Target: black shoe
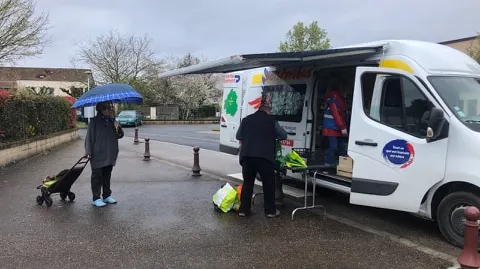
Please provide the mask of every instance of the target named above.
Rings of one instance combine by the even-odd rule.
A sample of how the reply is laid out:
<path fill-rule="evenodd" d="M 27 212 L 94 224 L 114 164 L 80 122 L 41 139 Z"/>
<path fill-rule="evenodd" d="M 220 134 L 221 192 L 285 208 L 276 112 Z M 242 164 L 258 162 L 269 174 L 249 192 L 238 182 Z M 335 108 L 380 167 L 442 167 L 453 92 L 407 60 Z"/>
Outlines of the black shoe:
<path fill-rule="evenodd" d="M 275 218 L 275 217 L 280 215 L 280 211 L 278 210 L 277 209 L 275 214 L 267 214 L 266 216 L 269 218 Z"/>

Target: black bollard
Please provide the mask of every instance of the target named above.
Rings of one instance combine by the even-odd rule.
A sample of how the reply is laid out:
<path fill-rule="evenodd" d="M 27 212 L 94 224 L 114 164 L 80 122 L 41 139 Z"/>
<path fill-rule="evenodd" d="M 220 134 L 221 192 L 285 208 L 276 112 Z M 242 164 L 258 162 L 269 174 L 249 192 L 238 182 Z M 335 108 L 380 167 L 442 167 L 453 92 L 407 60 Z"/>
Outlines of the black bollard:
<path fill-rule="evenodd" d="M 201 169 L 199 163 L 199 147 L 195 147 L 193 148 L 194 154 L 194 161 L 192 169 L 192 176 L 196 177 L 201 176 L 201 172 L 200 174 Z"/>
<path fill-rule="evenodd" d="M 136 127 L 135 130 L 134 144 L 137 145 L 139 144 L 138 131 L 138 127 Z"/>
<path fill-rule="evenodd" d="M 150 161 L 150 158 L 151 154 L 150 156 L 149 143 L 150 138 L 149 140 L 149 138 L 145 138 L 145 146 L 144 159 L 142 160 L 146 161 Z"/>

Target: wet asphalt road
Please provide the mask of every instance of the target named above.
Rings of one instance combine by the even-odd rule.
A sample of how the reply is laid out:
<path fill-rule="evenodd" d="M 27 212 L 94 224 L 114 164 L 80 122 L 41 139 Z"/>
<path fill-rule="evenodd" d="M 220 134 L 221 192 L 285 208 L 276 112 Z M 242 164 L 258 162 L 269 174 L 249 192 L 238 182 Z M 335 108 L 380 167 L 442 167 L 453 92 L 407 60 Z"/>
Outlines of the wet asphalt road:
<path fill-rule="evenodd" d="M 153 140 L 167 142 L 189 146 L 197 146 L 203 149 L 207 149 L 217 151 L 219 151 L 219 133 L 211 130 L 220 128 L 218 124 L 201 124 L 197 125 L 144 125 L 139 127 L 139 137 L 140 139 L 148 137 Z M 134 128 L 130 127 L 124 127 L 124 131 L 126 136 L 134 137 Z"/>
<path fill-rule="evenodd" d="M 308 213 L 298 214 L 295 221 L 290 221 L 288 213 L 292 210 L 291 205 L 283 211 L 287 213 L 276 219 L 263 218 L 261 201 L 255 205 L 254 214 L 251 218 L 240 218 L 234 214 L 219 214 L 212 209 L 211 197 L 223 182 L 204 176 L 200 179 L 191 179 L 186 171 L 157 161 L 143 162 L 138 154 L 121 149 L 119 161 L 113 175 L 112 187 L 119 204 L 98 209 L 90 206 L 91 195 L 88 181 L 90 170 L 88 166 L 71 190 L 78 195 L 74 203 L 62 203 L 58 196 L 54 197 L 54 203 L 51 208 L 35 205 L 35 198 L 38 192 L 34 189 L 45 175 L 50 175 L 72 165 L 83 152 L 83 142 L 79 140 L 52 153 L 35 158 L 0 171 L 0 195 L 3 201 L 0 205 L 0 268 L 359 268 L 447 268 L 450 264 L 378 236 Z"/>

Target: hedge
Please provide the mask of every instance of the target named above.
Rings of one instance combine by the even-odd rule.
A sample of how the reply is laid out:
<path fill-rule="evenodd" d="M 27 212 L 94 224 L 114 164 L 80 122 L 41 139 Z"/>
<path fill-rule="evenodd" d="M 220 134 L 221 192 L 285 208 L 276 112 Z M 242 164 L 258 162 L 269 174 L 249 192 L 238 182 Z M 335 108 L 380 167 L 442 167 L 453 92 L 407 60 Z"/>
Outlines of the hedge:
<path fill-rule="evenodd" d="M 0 91 L 0 132 L 5 132 L 3 142 L 10 142 L 17 141 L 50 135 L 59 132 L 67 130 L 75 127 L 71 120 L 72 112 L 75 113 L 71 108 L 70 102 L 63 97 L 59 97 L 36 95 L 24 93 L 15 93 L 11 94 L 4 91 Z"/>
<path fill-rule="evenodd" d="M 76 128 L 77 117 L 76 113 L 76 109 L 70 109 L 70 118 L 69 120 L 70 124 L 70 128 Z M 70 106 L 74 104 L 75 100 L 76 99 L 70 96 L 65 96 L 64 98 L 69 102 Z"/>

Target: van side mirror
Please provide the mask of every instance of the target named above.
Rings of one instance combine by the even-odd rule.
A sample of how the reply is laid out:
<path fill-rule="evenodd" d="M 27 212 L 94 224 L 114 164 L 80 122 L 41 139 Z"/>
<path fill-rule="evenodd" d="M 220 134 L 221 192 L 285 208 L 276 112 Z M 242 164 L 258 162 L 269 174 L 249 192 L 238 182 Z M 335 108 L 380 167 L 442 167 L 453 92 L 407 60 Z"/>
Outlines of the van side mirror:
<path fill-rule="evenodd" d="M 428 123 L 427 134 L 427 142 L 432 142 L 436 140 L 442 133 L 444 126 L 446 120 L 445 119 L 443 110 L 436 107 L 433 107 L 430 112 Z"/>

